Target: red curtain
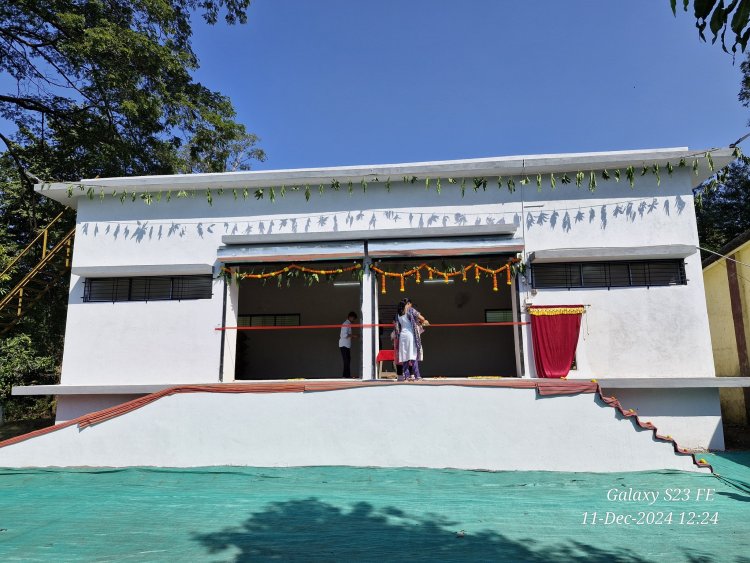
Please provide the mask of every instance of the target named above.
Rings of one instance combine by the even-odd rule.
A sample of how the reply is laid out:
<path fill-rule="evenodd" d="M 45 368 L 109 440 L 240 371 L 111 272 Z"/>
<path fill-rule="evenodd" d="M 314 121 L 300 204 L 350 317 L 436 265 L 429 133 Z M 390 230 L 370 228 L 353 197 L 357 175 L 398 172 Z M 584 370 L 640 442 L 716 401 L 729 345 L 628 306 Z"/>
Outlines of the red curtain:
<path fill-rule="evenodd" d="M 567 376 L 574 358 L 580 331 L 581 315 L 585 309 L 582 305 L 555 305 L 551 306 L 530 306 L 528 310 L 531 317 L 532 341 L 537 376 L 541 378 L 559 378 Z"/>

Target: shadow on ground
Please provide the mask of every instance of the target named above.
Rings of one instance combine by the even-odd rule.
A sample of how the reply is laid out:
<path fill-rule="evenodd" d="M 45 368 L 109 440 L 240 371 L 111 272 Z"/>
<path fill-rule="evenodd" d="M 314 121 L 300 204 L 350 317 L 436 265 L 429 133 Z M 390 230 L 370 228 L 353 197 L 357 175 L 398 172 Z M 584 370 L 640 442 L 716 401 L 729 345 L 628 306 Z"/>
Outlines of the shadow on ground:
<path fill-rule="evenodd" d="M 576 541 L 543 542 L 534 539 L 512 540 L 497 531 L 464 532 L 454 523 L 439 515 L 411 516 L 395 508 L 377 509 L 367 502 L 356 503 L 348 511 L 313 498 L 268 504 L 264 511 L 252 514 L 241 526 L 226 528 L 217 532 L 192 536 L 214 555 L 233 556 L 236 562 L 264 560 L 392 560 L 404 558 L 410 561 L 461 561 L 498 560 L 532 562 L 575 561 L 618 563 L 636 563 L 649 561 L 622 549 L 606 549 Z M 537 534 L 546 526 L 534 526 Z"/>

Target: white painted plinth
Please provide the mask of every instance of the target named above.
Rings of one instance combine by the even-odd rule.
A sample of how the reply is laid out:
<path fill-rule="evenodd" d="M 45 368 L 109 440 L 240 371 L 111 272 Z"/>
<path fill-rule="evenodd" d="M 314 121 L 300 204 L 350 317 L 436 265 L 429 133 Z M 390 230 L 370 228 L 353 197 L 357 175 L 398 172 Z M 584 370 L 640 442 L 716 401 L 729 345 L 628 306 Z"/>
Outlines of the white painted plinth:
<path fill-rule="evenodd" d="M 539 397 L 534 389 L 483 388 L 409 384 L 323 392 L 255 394 L 194 393 L 169 396 L 124 415 L 85 429 L 71 426 L 0 449 L 0 467 L 47 466 L 153 466 L 176 467 L 231 465 L 287 467 L 325 465 L 450 468 L 497 470 L 534 470 L 610 472 L 670 469 L 698 471 L 689 456 L 675 455 L 672 445 L 654 440 L 652 432 L 639 429 L 629 420 L 622 420 L 612 407 L 604 406 L 591 393 L 571 396 Z"/>

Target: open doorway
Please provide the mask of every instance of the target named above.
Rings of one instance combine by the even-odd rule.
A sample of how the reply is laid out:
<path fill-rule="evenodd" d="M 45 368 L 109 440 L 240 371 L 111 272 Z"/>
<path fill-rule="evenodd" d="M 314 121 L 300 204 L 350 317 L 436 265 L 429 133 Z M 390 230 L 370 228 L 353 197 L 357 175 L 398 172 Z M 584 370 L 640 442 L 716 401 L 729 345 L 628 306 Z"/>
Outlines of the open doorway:
<path fill-rule="evenodd" d="M 464 279 L 463 274 L 450 277 L 448 281 L 436 274 L 429 279 L 428 269 L 422 269 L 419 284 L 414 275 L 404 277 L 404 292 L 400 290 L 400 278 L 386 277 L 386 294 L 382 293 L 382 276 L 378 278 L 377 298 L 378 322 L 385 325 L 394 319 L 398 302 L 408 296 L 416 308 L 435 326 L 427 328 L 422 337 L 424 356 L 420 369 L 423 377 L 517 376 L 516 326 L 492 326 L 487 323 L 518 321 L 517 301 L 514 297 L 515 285 L 508 285 L 505 272 L 498 274 L 497 291 L 493 290 L 492 276 L 480 271 L 479 280 L 475 279 L 475 269 L 470 269 Z M 374 264 L 378 268 L 391 273 L 409 272 L 423 263 L 442 272 L 456 272 L 473 263 L 494 271 L 506 264 L 514 255 L 452 257 L 448 259 L 384 259 Z M 379 332 L 379 349 L 392 348 L 390 327 L 382 327 Z"/>
<path fill-rule="evenodd" d="M 349 312 L 354 310 L 361 319 L 361 269 L 327 275 L 295 270 L 283 271 L 288 264 L 265 264 L 259 265 L 247 265 L 239 267 L 239 276 L 266 274 L 283 270 L 281 275 L 260 279 L 246 277 L 239 282 L 238 326 L 250 328 L 237 330 L 237 349 L 235 378 L 239 380 L 260 380 L 300 378 L 313 379 L 342 377 L 342 359 L 338 344 L 340 331 L 339 327 L 286 329 L 281 327 L 315 327 L 321 325 L 339 325 L 345 321 Z M 306 263 L 311 271 L 334 271 L 362 265 L 351 261 Z M 355 338 L 351 350 L 351 363 L 352 377 L 361 377 L 361 341 Z"/>

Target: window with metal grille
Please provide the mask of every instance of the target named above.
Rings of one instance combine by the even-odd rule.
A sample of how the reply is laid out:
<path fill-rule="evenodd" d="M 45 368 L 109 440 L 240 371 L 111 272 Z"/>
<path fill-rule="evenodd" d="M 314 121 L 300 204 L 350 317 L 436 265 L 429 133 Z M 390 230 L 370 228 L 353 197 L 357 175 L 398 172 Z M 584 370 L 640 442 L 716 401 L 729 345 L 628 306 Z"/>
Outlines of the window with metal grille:
<path fill-rule="evenodd" d="M 485 323 L 508 322 L 513 322 L 513 313 L 511 309 L 493 309 L 491 310 L 485 310 Z"/>
<path fill-rule="evenodd" d="M 300 326 L 300 314 L 258 314 L 256 315 L 240 315 L 238 318 L 238 326 Z"/>
<path fill-rule="evenodd" d="M 630 261 L 551 263 L 534 264 L 531 269 L 532 275 L 532 288 L 601 288 L 624 287 L 643 287 L 681 285 L 687 284 L 684 260 L 652 260 Z"/>
<path fill-rule="evenodd" d="M 89 278 L 85 280 L 83 302 L 113 302 L 136 301 L 177 300 L 210 299 L 212 296 L 212 289 L 213 279 L 211 275 L 196 275 L 192 276 L 160 276 L 105 278 Z"/>

